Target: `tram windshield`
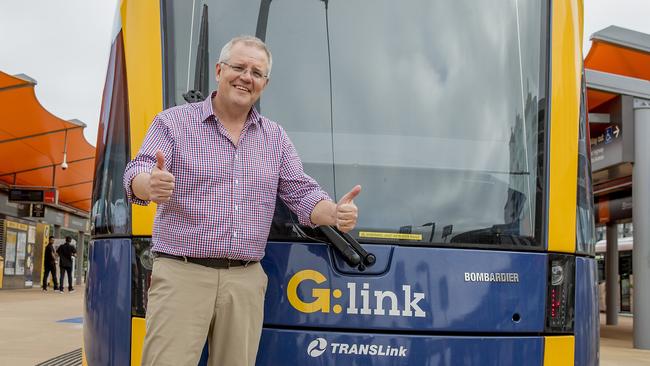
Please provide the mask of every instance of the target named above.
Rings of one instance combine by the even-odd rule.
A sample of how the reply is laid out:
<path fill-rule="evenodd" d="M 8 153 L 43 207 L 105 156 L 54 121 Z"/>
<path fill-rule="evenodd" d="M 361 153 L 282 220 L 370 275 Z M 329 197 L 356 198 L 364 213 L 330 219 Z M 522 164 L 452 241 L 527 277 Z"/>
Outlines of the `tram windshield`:
<path fill-rule="evenodd" d="M 362 185 L 362 192 L 355 201 L 360 213 L 358 225 L 352 234 L 361 242 L 404 243 L 411 245 L 490 246 L 540 246 L 543 214 L 542 197 L 546 188 L 544 168 L 546 113 L 547 2 L 532 0 L 502 0 L 482 2 L 471 0 L 441 1 L 334 0 L 322 1 L 285 0 L 265 1 L 213 0 L 190 2 L 167 2 L 162 16 L 167 30 L 164 46 L 166 106 L 185 103 L 183 96 L 190 90 L 215 89 L 214 69 L 221 47 L 236 34 L 255 34 L 265 39 L 274 57 L 270 81 L 259 103 L 260 112 L 284 127 L 300 154 L 305 170 L 336 200 L 357 184 Z M 270 239 L 279 240 L 305 239 L 305 230 L 279 205 Z"/>

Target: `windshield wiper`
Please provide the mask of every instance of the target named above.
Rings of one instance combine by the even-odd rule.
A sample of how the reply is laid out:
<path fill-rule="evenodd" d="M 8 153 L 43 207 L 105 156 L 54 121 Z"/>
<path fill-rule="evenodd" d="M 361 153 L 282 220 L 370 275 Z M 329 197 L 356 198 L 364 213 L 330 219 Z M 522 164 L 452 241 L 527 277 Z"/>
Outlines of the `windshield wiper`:
<path fill-rule="evenodd" d="M 183 94 L 183 98 L 189 103 L 203 101 L 208 94 L 209 80 L 209 66 L 208 43 L 208 5 L 204 3 L 202 11 L 201 24 L 195 67 L 194 84 L 194 89 L 190 90 Z"/>
<path fill-rule="evenodd" d="M 450 243 L 476 243 L 494 245 L 527 246 L 534 245 L 534 241 L 530 238 L 519 234 L 519 229 L 518 231 L 519 222 L 513 223 L 494 225 L 492 227 L 468 231 L 455 235 L 450 241 Z"/>
<path fill-rule="evenodd" d="M 327 237 L 334 248 L 338 250 L 348 264 L 353 267 L 357 267 L 359 271 L 363 271 L 368 267 L 373 265 L 376 261 L 376 256 L 373 254 L 366 251 L 352 236 L 337 229 L 331 226 L 319 226 L 319 228 L 323 234 Z"/>

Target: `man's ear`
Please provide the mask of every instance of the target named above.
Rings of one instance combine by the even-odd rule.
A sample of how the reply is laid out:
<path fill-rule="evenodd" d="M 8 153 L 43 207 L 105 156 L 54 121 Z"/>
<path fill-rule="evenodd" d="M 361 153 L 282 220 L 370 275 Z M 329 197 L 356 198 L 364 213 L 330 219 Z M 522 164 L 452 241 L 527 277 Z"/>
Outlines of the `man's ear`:
<path fill-rule="evenodd" d="M 221 63 L 217 62 L 216 66 L 215 67 L 215 78 L 217 83 L 219 82 L 220 76 L 220 75 L 222 71 Z"/>

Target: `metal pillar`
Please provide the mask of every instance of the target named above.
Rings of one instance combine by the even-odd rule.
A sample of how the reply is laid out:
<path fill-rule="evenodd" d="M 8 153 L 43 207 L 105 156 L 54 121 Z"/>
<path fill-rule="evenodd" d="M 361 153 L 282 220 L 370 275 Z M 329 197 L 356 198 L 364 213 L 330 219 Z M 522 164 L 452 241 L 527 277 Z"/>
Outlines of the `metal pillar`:
<path fill-rule="evenodd" d="M 634 99 L 634 157 L 633 180 L 633 220 L 634 224 L 633 269 L 633 301 L 634 323 L 634 347 L 641 349 L 650 349 L 650 225 L 647 225 L 650 221 L 650 101 L 641 99 Z"/>
<path fill-rule="evenodd" d="M 76 278 L 75 285 L 82 285 L 82 279 L 84 275 L 83 271 L 84 257 L 85 246 L 84 237 L 84 232 L 79 230 L 77 237 L 77 246 L 76 251 L 77 249 L 76 260 Z"/>
<path fill-rule="evenodd" d="M 619 272 L 618 236 L 618 225 L 614 222 L 607 223 L 606 232 L 606 243 L 607 243 L 605 260 L 606 282 L 606 325 L 618 325 L 618 315 L 620 303 Z"/>

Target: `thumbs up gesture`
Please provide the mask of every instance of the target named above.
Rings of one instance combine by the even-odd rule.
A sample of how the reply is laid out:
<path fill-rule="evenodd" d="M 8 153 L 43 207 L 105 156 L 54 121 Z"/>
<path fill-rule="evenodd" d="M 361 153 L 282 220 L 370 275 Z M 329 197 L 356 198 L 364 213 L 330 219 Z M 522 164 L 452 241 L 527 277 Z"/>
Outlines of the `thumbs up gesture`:
<path fill-rule="evenodd" d="M 349 232 L 354 228 L 357 222 L 358 214 L 358 209 L 353 200 L 361 191 L 361 185 L 356 185 L 352 190 L 345 194 L 336 205 L 336 225 L 338 229 L 344 232 Z"/>
<path fill-rule="evenodd" d="M 149 199 L 159 204 L 168 202 L 170 199 L 174 189 L 175 177 L 165 168 L 165 159 L 164 154 L 160 151 L 156 151 L 156 163 L 151 172 L 149 182 Z"/>

